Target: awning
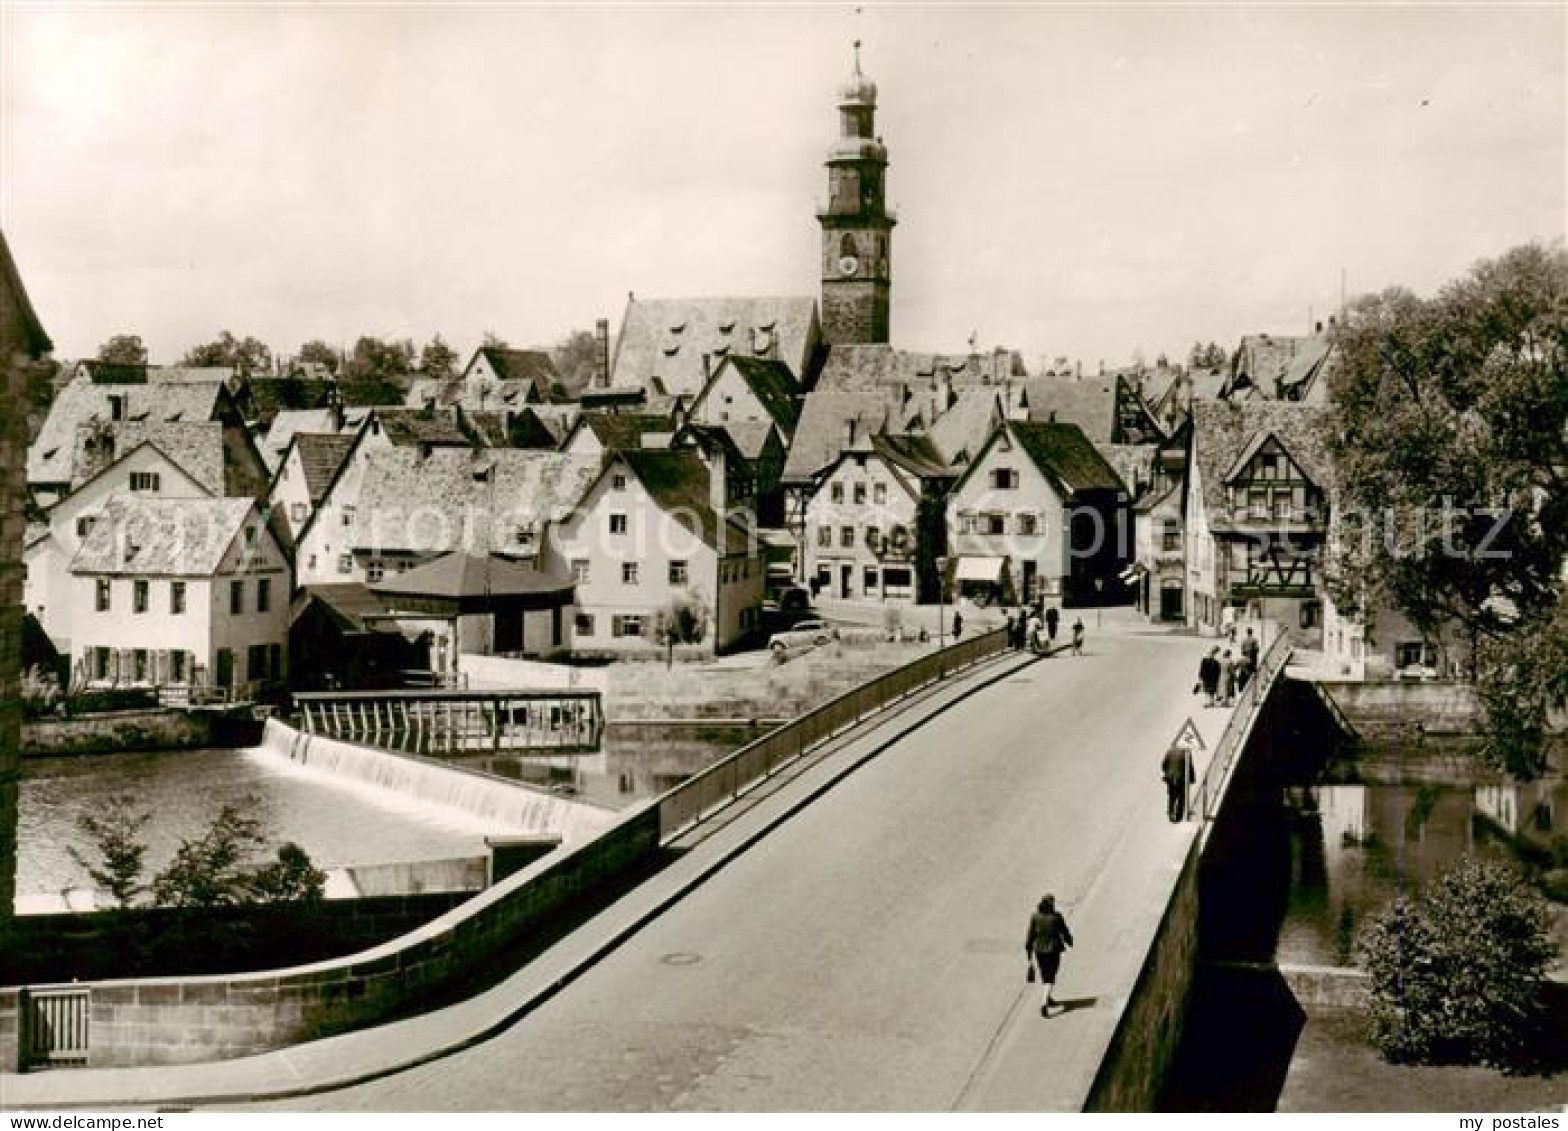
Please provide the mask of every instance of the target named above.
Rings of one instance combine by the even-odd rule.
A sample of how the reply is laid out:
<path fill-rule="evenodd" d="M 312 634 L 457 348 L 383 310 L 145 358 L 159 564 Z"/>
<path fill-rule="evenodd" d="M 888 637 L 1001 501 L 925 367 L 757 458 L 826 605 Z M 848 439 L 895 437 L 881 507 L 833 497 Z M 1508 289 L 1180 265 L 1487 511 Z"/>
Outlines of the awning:
<path fill-rule="evenodd" d="M 1001 578 L 1005 565 L 1005 559 L 1000 556 L 965 555 L 960 557 L 957 562 L 955 577 L 956 581 L 998 582 Z"/>

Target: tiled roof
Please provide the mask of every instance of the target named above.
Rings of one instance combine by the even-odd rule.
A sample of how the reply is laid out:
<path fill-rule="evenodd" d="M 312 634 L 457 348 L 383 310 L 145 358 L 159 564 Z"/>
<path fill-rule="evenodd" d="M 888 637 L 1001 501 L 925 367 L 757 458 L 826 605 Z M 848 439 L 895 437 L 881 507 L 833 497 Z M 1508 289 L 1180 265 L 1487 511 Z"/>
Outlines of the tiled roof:
<path fill-rule="evenodd" d="M 321 433 L 303 432 L 295 435 L 293 442 L 298 451 L 310 498 L 313 504 L 319 504 L 340 468 L 355 444 L 358 435 L 351 433 Z"/>
<path fill-rule="evenodd" d="M 26 291 L 3 233 L 0 230 L 0 292 L 15 311 L 21 336 L 19 345 L 28 352 L 35 356 L 49 352 L 53 347 L 39 320 Z"/>
<path fill-rule="evenodd" d="M 375 593 L 451 598 L 516 596 L 526 594 L 560 594 L 569 592 L 575 587 L 572 579 L 559 577 L 492 553 L 483 555 L 459 551 L 450 553 L 405 572 L 387 577 L 370 587 Z"/>
<path fill-rule="evenodd" d="M 928 437 L 920 435 L 898 435 L 874 434 L 871 439 L 873 450 L 887 461 L 920 478 L 952 479 L 956 474 L 946 463 Z"/>
<path fill-rule="evenodd" d="M 151 383 L 172 384 L 218 382 L 231 385 L 236 376 L 237 370 L 235 366 L 193 366 L 177 365 L 171 366 L 153 365 L 147 367 L 147 380 Z"/>
<path fill-rule="evenodd" d="M 805 397 L 799 422 L 792 440 L 782 478 L 803 482 L 834 462 L 847 444 L 848 422 L 855 421 L 857 436 L 867 436 L 883 431 L 896 406 L 899 394 L 893 389 L 851 392 L 818 389 Z"/>
<path fill-rule="evenodd" d="M 950 386 L 955 389 L 1001 385 L 1024 376 L 1024 367 L 1021 357 L 1013 351 L 996 351 L 980 354 L 935 354 L 898 349 L 886 344 L 835 344 L 830 349 L 815 388 L 843 391 L 863 391 L 881 385 L 903 385 L 918 387 Z"/>
<path fill-rule="evenodd" d="M 376 415 L 388 440 L 395 446 L 424 444 L 444 446 L 470 446 L 474 439 L 465 431 L 453 410 L 397 408 L 376 409 Z"/>
<path fill-rule="evenodd" d="M 93 421 L 111 422 L 110 396 L 123 396 L 125 407 L 122 421 L 112 423 L 206 422 L 217 418 L 223 398 L 227 396 L 223 384 L 214 382 L 162 384 L 101 385 L 87 380 L 73 379 L 60 389 L 39 433 L 28 453 L 28 480 L 32 483 L 66 483 L 72 480 L 78 428 Z"/>
<path fill-rule="evenodd" d="M 518 382 L 532 385 L 540 396 L 547 399 L 551 391 L 551 385 L 559 379 L 558 372 L 548 352 L 541 350 L 519 349 L 492 347 L 481 347 L 478 352 L 487 360 L 493 372 L 504 382 Z"/>
<path fill-rule="evenodd" d="M 1040 470 L 1068 493 L 1092 490 L 1113 490 L 1131 492 L 1081 429 L 1073 423 L 1009 422 L 1008 427 L 1024 451 Z"/>
<path fill-rule="evenodd" d="M 557 445 L 564 441 L 579 418 L 582 411 L 578 404 L 562 404 L 560 405 L 531 405 L 522 411 L 535 417 L 553 436 Z"/>
<path fill-rule="evenodd" d="M 724 365 L 715 369 L 715 379 L 722 368 L 731 367 L 741 376 L 786 437 L 792 434 L 799 419 L 798 386 L 795 376 L 786 364 L 779 360 L 744 356 L 726 357 Z"/>
<path fill-rule="evenodd" d="M 612 386 L 639 387 L 668 394 L 698 394 L 723 357 L 757 356 L 779 360 L 795 375 L 806 374 L 819 338 L 815 299 L 809 297 L 710 297 L 675 299 L 630 299 L 626 308 L 612 363 Z"/>
<path fill-rule="evenodd" d="M 927 434 L 946 463 L 951 464 L 973 457 L 984 443 L 1003 414 L 995 390 L 971 389 L 958 394 L 951 406 L 928 425 Z"/>
<path fill-rule="evenodd" d="M 426 457 L 418 447 L 406 446 L 373 452 L 366 469 L 356 517 L 355 546 L 368 549 L 407 549 L 432 552 L 512 546 L 517 526 L 558 521 L 571 512 L 603 466 L 599 458 L 570 456 L 560 452 L 510 448 L 473 450 L 466 447 L 434 447 Z M 475 515 L 479 530 L 464 534 L 465 515 Z"/>
<path fill-rule="evenodd" d="M 1108 374 L 1102 377 L 1087 377 L 1081 380 L 1071 380 L 1056 378 L 1029 378 L 1023 382 L 1023 394 L 1027 399 L 1028 416 L 1031 422 L 1046 423 L 1052 422 L 1076 424 L 1092 442 L 1109 443 L 1113 436 L 1116 418 L 1116 400 L 1115 377 Z"/>
<path fill-rule="evenodd" d="M 754 461 L 761 456 L 767 445 L 768 439 L 775 429 L 775 425 L 767 422 L 731 421 L 722 425 L 737 449 L 746 460 Z"/>
<path fill-rule="evenodd" d="M 90 424 L 78 427 L 73 463 L 71 486 L 74 490 L 148 441 L 213 496 L 225 496 L 224 426 L 216 422 L 189 422 L 159 423 L 119 421 L 100 429 Z"/>
<path fill-rule="evenodd" d="M 670 417 L 655 414 L 589 411 L 581 414 L 581 423 L 590 429 L 607 450 L 633 450 L 642 447 L 642 436 L 648 433 L 668 433 L 674 431 Z"/>
<path fill-rule="evenodd" d="M 632 450 L 620 452 L 620 457 L 631 469 L 661 509 L 673 516 L 710 546 L 725 554 L 746 552 L 748 536 L 731 522 L 721 522 L 711 505 L 709 469 L 697 452 L 689 450 Z"/>
<path fill-rule="evenodd" d="M 296 599 L 291 618 L 296 621 L 310 599 L 315 599 L 340 628 L 352 632 L 379 631 L 375 621 L 390 616 L 390 611 L 385 602 L 361 582 L 345 582 L 312 585 L 304 588 L 302 600 Z"/>
<path fill-rule="evenodd" d="M 1130 495 L 1137 496 L 1144 486 L 1152 482 L 1155 458 L 1158 450 L 1155 444 L 1095 444 L 1096 449 L 1113 469 L 1126 487 Z"/>
<path fill-rule="evenodd" d="M 1326 408 L 1283 401 L 1259 399 L 1240 403 L 1230 400 L 1195 400 L 1192 405 L 1193 451 L 1201 481 L 1205 511 L 1211 528 L 1227 523 L 1230 517 L 1225 479 L 1238 457 L 1261 437 L 1272 434 L 1309 479 L 1326 493 L 1332 488 L 1332 465 L 1327 446 L 1331 420 Z"/>
<path fill-rule="evenodd" d="M 328 408 L 284 409 L 276 413 L 264 438 L 258 446 L 269 467 L 275 470 L 296 434 L 305 432 L 316 433 L 330 433 L 336 431 L 338 418 L 335 410 Z M 347 413 L 344 417 L 345 427 L 349 423 Z"/>
<path fill-rule="evenodd" d="M 118 495 L 110 500 L 99 520 L 93 526 L 71 563 L 72 573 L 148 576 L 211 576 L 248 517 L 254 514 L 254 503 L 248 499 L 145 499 Z"/>

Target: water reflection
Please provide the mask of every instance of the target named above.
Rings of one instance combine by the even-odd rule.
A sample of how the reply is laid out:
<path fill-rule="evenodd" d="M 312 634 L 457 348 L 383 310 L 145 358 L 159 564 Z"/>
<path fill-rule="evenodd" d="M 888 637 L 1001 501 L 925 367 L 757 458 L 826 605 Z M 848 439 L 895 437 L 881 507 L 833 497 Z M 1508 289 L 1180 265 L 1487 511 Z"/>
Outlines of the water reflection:
<path fill-rule="evenodd" d="M 1292 857 L 1290 903 L 1275 951 L 1280 962 L 1336 965 L 1348 963 L 1353 940 L 1365 917 L 1378 911 L 1398 893 L 1417 891 L 1466 855 L 1511 861 L 1544 860 L 1566 831 L 1558 817 L 1568 813 L 1568 782 L 1557 780 L 1520 785 L 1370 784 L 1319 785 L 1287 788 L 1285 798 Z M 1568 952 L 1568 916 L 1558 915 L 1558 933 Z"/>
<path fill-rule="evenodd" d="M 442 756 L 446 760 L 530 784 L 558 790 L 601 805 L 623 808 L 666 791 L 764 733 L 766 729 L 740 725 L 671 726 L 647 724 L 610 724 L 605 730 L 600 751 L 586 754 L 478 754 Z"/>

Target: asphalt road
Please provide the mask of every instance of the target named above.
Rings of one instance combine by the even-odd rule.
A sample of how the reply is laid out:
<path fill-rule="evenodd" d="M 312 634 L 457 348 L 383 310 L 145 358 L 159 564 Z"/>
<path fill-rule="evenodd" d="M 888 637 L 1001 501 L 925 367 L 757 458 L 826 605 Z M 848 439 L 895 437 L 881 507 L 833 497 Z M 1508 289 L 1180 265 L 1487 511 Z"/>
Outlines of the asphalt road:
<path fill-rule="evenodd" d="M 1099 923 L 1117 896 L 1095 888 L 1132 829 L 1164 836 L 1163 792 L 1156 773 L 1162 748 L 1191 706 L 1190 686 L 1201 645 L 1190 638 L 1130 635 L 1093 637 L 1085 656 L 1047 659 L 979 692 L 864 766 L 746 852 L 550 1001 L 497 1038 L 459 1054 L 362 1086 L 265 1107 L 303 1110 L 941 1110 L 988 1101 L 975 1092 L 1005 1077 L 1007 1107 L 1027 1107 L 1034 1061 L 1049 1076 L 1053 1041 L 1070 1039 L 1073 1017 L 1040 1019 L 1032 986 L 1025 986 L 1023 940 L 1029 913 L 1041 892 L 1053 889 L 1069 915 L 1093 891 Z M 1091 1007 L 1128 988 L 1092 985 L 1095 962 L 1078 960 L 1116 941 L 1090 937 L 1078 926 L 1078 947 L 1065 958 L 1058 995 Z"/>

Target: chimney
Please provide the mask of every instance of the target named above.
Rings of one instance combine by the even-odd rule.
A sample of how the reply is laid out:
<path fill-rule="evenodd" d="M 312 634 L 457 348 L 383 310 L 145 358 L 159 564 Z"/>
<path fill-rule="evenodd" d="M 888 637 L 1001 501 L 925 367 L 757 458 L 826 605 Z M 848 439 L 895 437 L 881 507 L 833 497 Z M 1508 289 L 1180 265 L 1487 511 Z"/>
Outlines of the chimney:
<path fill-rule="evenodd" d="M 594 333 L 595 345 L 592 381 L 593 387 L 601 389 L 609 387 L 610 380 L 609 365 L 609 340 L 608 319 L 601 318 L 596 320 Z"/>
<path fill-rule="evenodd" d="M 727 460 L 725 450 L 722 443 L 710 441 L 707 463 L 710 482 L 710 505 L 717 516 L 721 531 L 727 515 Z"/>
<path fill-rule="evenodd" d="M 852 417 L 846 421 L 845 442 L 846 448 L 852 448 L 856 441 L 857 421 Z"/>
<path fill-rule="evenodd" d="M 712 356 L 709 352 L 704 352 L 701 357 L 703 374 L 705 383 L 712 378 Z"/>

